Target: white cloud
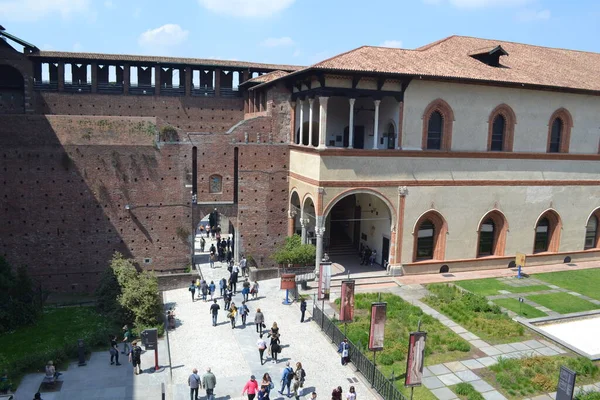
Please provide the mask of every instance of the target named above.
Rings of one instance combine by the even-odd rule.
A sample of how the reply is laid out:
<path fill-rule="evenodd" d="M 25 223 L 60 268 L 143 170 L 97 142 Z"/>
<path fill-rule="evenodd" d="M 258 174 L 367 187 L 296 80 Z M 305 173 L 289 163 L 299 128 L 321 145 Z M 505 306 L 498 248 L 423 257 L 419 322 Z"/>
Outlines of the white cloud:
<path fill-rule="evenodd" d="M 286 36 L 287 37 L 273 38 L 268 38 L 261 42 L 261 46 L 268 47 L 276 47 L 291 46 L 295 43 L 294 42 L 291 38 Z"/>
<path fill-rule="evenodd" d="M 201 6 L 216 13 L 228 15 L 236 17 L 269 17 L 291 6 L 296 0 L 198 0 Z"/>
<path fill-rule="evenodd" d="M 470 9 L 493 7 L 499 6 L 506 7 L 511 7 L 522 6 L 533 1 L 534 0 L 423 0 L 424 3 L 434 5 L 439 5 L 445 2 L 447 2 L 451 5 L 457 8 Z"/>
<path fill-rule="evenodd" d="M 401 42 L 403 41 L 395 40 L 386 40 L 379 46 L 383 47 L 396 48 L 401 48 L 403 43 Z"/>
<path fill-rule="evenodd" d="M 548 20 L 551 16 L 551 12 L 547 9 L 538 11 L 532 10 L 523 10 L 517 13 L 516 19 L 521 22 L 528 22 L 542 20 Z"/>
<path fill-rule="evenodd" d="M 58 14 L 63 18 L 67 18 L 76 13 L 88 13 L 90 10 L 90 0 L 0 0 L 0 15 L 4 20 L 19 21 L 36 21 L 41 19 L 50 15 Z"/>
<path fill-rule="evenodd" d="M 160 27 L 146 31 L 139 36 L 138 41 L 139 45 L 145 48 L 150 49 L 164 51 L 172 46 L 176 46 L 184 42 L 187 38 L 190 32 L 182 29 L 178 24 L 166 24 Z"/>

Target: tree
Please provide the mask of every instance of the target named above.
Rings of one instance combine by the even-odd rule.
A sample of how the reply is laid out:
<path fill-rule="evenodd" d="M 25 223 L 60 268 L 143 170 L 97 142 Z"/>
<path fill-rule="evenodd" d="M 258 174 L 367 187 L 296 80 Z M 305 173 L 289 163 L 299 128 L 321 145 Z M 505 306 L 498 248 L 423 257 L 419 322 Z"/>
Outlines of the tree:
<path fill-rule="evenodd" d="M 27 272 L 27 268 L 24 266 L 18 267 L 15 275 L 10 265 L 4 258 L 0 256 L 0 304 L 4 305 L 0 309 L 0 332 L 4 332 L 20 326 L 34 323 L 40 314 L 39 299 L 33 288 L 33 283 Z"/>
<path fill-rule="evenodd" d="M 285 239 L 285 243 L 274 253 L 272 255 L 273 260 L 281 265 L 305 265 L 314 263 L 316 255 L 316 249 L 314 245 L 310 244 L 302 244 L 300 235 L 295 234 L 294 235 Z"/>
<path fill-rule="evenodd" d="M 103 277 L 103 281 L 97 292 L 101 298 L 98 305 L 99 309 L 109 314 L 114 315 L 110 310 L 119 310 L 116 315 L 120 317 L 119 321 L 124 323 L 133 320 L 138 328 L 159 325 L 162 313 L 158 282 L 154 274 L 146 271 L 138 272 L 132 261 L 118 252 L 113 255 L 110 267 Z"/>

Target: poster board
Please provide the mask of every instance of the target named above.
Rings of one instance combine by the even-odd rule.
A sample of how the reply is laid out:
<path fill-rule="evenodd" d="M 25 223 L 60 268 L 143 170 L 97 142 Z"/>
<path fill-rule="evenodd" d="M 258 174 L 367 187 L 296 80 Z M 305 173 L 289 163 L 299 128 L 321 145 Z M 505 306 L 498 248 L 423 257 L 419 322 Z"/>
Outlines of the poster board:
<path fill-rule="evenodd" d="M 380 351 L 384 349 L 384 339 L 387 307 L 387 303 L 383 302 L 379 303 L 372 303 L 371 306 L 370 332 L 369 337 L 369 351 Z"/>
<path fill-rule="evenodd" d="M 340 315 L 339 322 L 352 322 L 354 318 L 354 300 L 355 280 L 343 280 L 341 288 L 340 311 Z"/>
<path fill-rule="evenodd" d="M 422 383 L 425 351 L 425 345 L 427 334 L 426 332 L 412 332 L 409 337 L 409 341 L 407 359 L 407 365 L 405 379 L 405 386 L 410 387 L 421 386 Z"/>
<path fill-rule="evenodd" d="M 317 295 L 318 300 L 328 300 L 330 296 L 331 276 L 331 262 L 322 262 L 319 267 L 319 274 L 318 291 Z"/>

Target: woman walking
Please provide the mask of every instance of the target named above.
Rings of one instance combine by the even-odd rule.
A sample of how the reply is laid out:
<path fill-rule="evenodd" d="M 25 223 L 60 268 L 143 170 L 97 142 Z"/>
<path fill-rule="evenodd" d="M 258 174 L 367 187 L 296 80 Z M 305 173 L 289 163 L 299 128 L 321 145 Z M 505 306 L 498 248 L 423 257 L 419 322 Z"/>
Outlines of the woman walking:
<path fill-rule="evenodd" d="M 262 332 L 264 321 L 264 316 L 260 308 L 257 308 L 257 310 L 255 314 L 254 320 L 256 328 L 256 332 L 262 335 L 263 331 Z"/>
<path fill-rule="evenodd" d="M 267 345 L 263 337 L 262 332 L 257 342 L 257 347 L 258 347 L 261 365 L 263 365 L 263 358 L 264 352 L 267 347 Z"/>
<path fill-rule="evenodd" d="M 263 376 L 261 383 L 261 388 L 265 388 L 265 391 L 270 394 L 270 392 L 274 387 L 274 385 L 270 376 L 269 373 L 265 373 Z"/>
<path fill-rule="evenodd" d="M 209 285 L 209 288 L 210 300 L 213 301 L 216 288 L 214 281 L 211 281 Z"/>
<path fill-rule="evenodd" d="M 281 350 L 280 342 L 278 334 L 270 334 L 270 339 L 271 337 L 270 344 L 270 350 L 272 359 L 272 363 L 277 363 L 277 360 L 278 354 Z"/>
<path fill-rule="evenodd" d="M 258 296 L 259 285 L 257 281 L 255 281 L 252 286 L 251 293 L 253 299 L 256 299 Z"/>
<path fill-rule="evenodd" d="M 115 335 L 111 335 L 110 340 L 110 351 L 109 349 L 110 355 L 110 364 L 114 366 L 115 362 L 116 359 L 116 364 L 117 366 L 121 365 L 119 362 L 119 351 L 117 342 L 117 338 Z"/>
<path fill-rule="evenodd" d="M 301 362 L 297 362 L 296 365 L 295 376 L 297 379 L 299 383 L 299 387 L 300 389 L 298 393 L 301 395 L 302 389 L 304 385 L 306 374 L 302 366 Z"/>
<path fill-rule="evenodd" d="M 342 397 L 343 391 L 341 386 L 338 386 L 337 388 L 333 390 L 331 396 L 331 400 L 342 400 Z"/>
<path fill-rule="evenodd" d="M 235 304 L 235 303 L 232 302 L 230 305 L 228 316 L 230 318 L 231 322 L 232 329 L 234 329 L 236 324 L 237 312 L 237 308 Z"/>
<path fill-rule="evenodd" d="M 356 394 L 354 386 L 350 386 L 348 394 L 346 396 L 346 400 L 356 400 L 357 397 Z"/>

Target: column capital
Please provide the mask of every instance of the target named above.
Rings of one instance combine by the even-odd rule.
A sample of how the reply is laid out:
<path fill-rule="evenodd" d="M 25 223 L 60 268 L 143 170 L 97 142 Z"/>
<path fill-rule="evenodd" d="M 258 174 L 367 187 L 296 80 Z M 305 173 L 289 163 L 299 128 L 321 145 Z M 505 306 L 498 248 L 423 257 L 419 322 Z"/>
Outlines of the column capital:
<path fill-rule="evenodd" d="M 323 237 L 324 234 L 326 230 L 325 227 L 316 227 L 315 229 L 315 233 L 317 237 Z"/>
<path fill-rule="evenodd" d="M 379 106 L 381 102 L 381 100 L 377 99 L 375 99 L 374 102 L 375 106 L 378 107 L 379 107 Z"/>
<path fill-rule="evenodd" d="M 312 107 L 314 102 L 314 98 L 308 98 L 308 102 L 310 107 Z"/>
<path fill-rule="evenodd" d="M 304 104 L 304 100 L 300 98 L 297 98 L 296 102 L 298 102 L 296 103 L 302 106 Z"/>
<path fill-rule="evenodd" d="M 354 106 L 356 99 L 354 98 L 350 98 L 348 99 L 351 106 Z"/>
<path fill-rule="evenodd" d="M 398 187 L 398 192 L 399 196 L 404 197 L 408 195 L 408 190 L 407 186 L 402 186 Z"/>
<path fill-rule="evenodd" d="M 323 193 L 324 195 L 325 191 L 324 187 L 318 187 L 317 192 L 318 190 L 318 194 L 322 195 Z"/>
<path fill-rule="evenodd" d="M 292 209 L 293 210 L 288 210 L 288 216 L 289 218 L 293 218 L 297 215 L 297 211 Z"/>
<path fill-rule="evenodd" d="M 328 96 L 319 96 L 319 103 L 324 106 L 326 106 L 329 98 Z"/>

